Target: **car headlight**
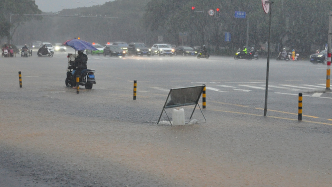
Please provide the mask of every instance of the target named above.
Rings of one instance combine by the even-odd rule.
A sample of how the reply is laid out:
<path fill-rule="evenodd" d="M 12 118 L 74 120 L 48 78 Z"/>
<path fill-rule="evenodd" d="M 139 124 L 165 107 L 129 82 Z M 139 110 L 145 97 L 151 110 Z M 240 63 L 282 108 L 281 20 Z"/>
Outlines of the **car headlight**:
<path fill-rule="evenodd" d="M 323 55 L 318 55 L 318 57 L 323 57 Z"/>
<path fill-rule="evenodd" d="M 124 55 L 126 52 L 127 51 L 123 51 Z"/>
<path fill-rule="evenodd" d="M 148 50 L 151 51 L 151 49 Z"/>
<path fill-rule="evenodd" d="M 175 50 L 173 49 L 170 50 L 173 52 L 175 52 Z"/>
<path fill-rule="evenodd" d="M 60 49 L 57 45 L 57 47 L 55 47 L 55 50 L 59 50 Z"/>
<path fill-rule="evenodd" d="M 140 51 L 140 49 L 137 49 L 137 51 Z"/>
<path fill-rule="evenodd" d="M 66 49 L 66 47 L 63 48 Z"/>

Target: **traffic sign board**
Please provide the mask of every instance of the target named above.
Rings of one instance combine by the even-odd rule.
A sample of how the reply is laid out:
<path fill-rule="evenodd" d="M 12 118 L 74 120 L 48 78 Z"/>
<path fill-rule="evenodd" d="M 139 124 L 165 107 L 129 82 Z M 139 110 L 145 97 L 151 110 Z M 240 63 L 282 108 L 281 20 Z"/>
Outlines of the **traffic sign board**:
<path fill-rule="evenodd" d="M 211 8 L 208 12 L 209 15 L 212 16 L 215 14 L 214 10 L 212 9 Z"/>
<path fill-rule="evenodd" d="M 235 13 L 234 17 L 237 18 L 246 18 L 246 12 L 239 11 L 235 11 Z"/>
<path fill-rule="evenodd" d="M 262 4 L 264 12 L 267 14 L 269 12 L 270 4 L 268 0 L 262 0 Z"/>

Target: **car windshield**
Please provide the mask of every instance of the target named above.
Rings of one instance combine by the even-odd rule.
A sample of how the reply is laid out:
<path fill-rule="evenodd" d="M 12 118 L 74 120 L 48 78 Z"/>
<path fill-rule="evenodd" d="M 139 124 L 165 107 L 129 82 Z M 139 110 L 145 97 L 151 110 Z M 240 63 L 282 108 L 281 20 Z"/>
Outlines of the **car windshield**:
<path fill-rule="evenodd" d="M 170 48 L 170 46 L 166 45 L 158 45 L 160 49 L 161 48 Z"/>
<path fill-rule="evenodd" d="M 135 47 L 146 47 L 145 44 L 141 43 L 137 44 L 135 44 Z"/>
<path fill-rule="evenodd" d="M 185 51 L 186 50 L 193 50 L 193 48 L 189 47 L 183 47 Z"/>
<path fill-rule="evenodd" d="M 117 50 L 120 51 L 121 49 L 121 47 L 119 46 L 111 46 L 109 47 L 113 50 Z"/>
<path fill-rule="evenodd" d="M 55 46 L 62 46 L 62 43 L 55 43 Z"/>
<path fill-rule="evenodd" d="M 46 47 L 52 47 L 52 45 L 50 44 L 45 44 Z"/>
<path fill-rule="evenodd" d="M 94 44 L 96 45 L 92 45 L 96 48 L 102 48 L 104 47 L 99 44 Z"/>
<path fill-rule="evenodd" d="M 126 43 L 113 43 L 113 45 L 117 45 L 123 47 L 128 47 L 128 44 Z"/>

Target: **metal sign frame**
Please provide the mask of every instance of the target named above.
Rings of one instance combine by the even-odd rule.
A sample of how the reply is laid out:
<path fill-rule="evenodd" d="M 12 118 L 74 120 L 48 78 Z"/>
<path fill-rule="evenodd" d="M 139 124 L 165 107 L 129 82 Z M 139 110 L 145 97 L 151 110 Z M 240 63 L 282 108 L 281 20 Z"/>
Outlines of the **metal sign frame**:
<path fill-rule="evenodd" d="M 182 106 L 186 106 L 195 105 L 194 109 L 193 110 L 189 119 L 191 120 L 192 117 L 197 106 L 198 106 L 204 118 L 204 119 L 206 123 L 206 119 L 203 113 L 199 104 L 198 103 L 203 92 L 205 85 L 201 86 L 189 87 L 183 88 L 170 89 L 170 91 L 167 97 L 164 105 L 162 109 L 162 111 L 158 120 L 157 124 L 159 124 L 161 118 L 163 113 L 165 112 L 166 115 L 171 125 L 172 125 L 172 123 L 165 109 L 168 108 L 173 108 Z M 195 102 L 185 103 L 168 106 L 167 107 L 167 102 L 168 102 L 172 92 L 174 90 L 187 89 L 198 88 L 200 87 L 200 93 L 196 99 L 195 98 Z"/>

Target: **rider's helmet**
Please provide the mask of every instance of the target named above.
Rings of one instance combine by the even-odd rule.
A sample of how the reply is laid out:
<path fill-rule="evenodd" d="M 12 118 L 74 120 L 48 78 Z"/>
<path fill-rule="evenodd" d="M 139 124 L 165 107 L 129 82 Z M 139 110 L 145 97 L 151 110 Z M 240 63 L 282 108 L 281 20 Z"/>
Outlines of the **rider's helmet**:
<path fill-rule="evenodd" d="M 78 52 L 78 55 L 82 55 L 83 53 L 82 49 L 81 51 L 80 49 Z"/>
<path fill-rule="evenodd" d="M 246 46 L 243 46 L 243 49 L 246 49 Z"/>
<path fill-rule="evenodd" d="M 27 47 L 27 44 L 23 45 L 26 47 Z"/>

